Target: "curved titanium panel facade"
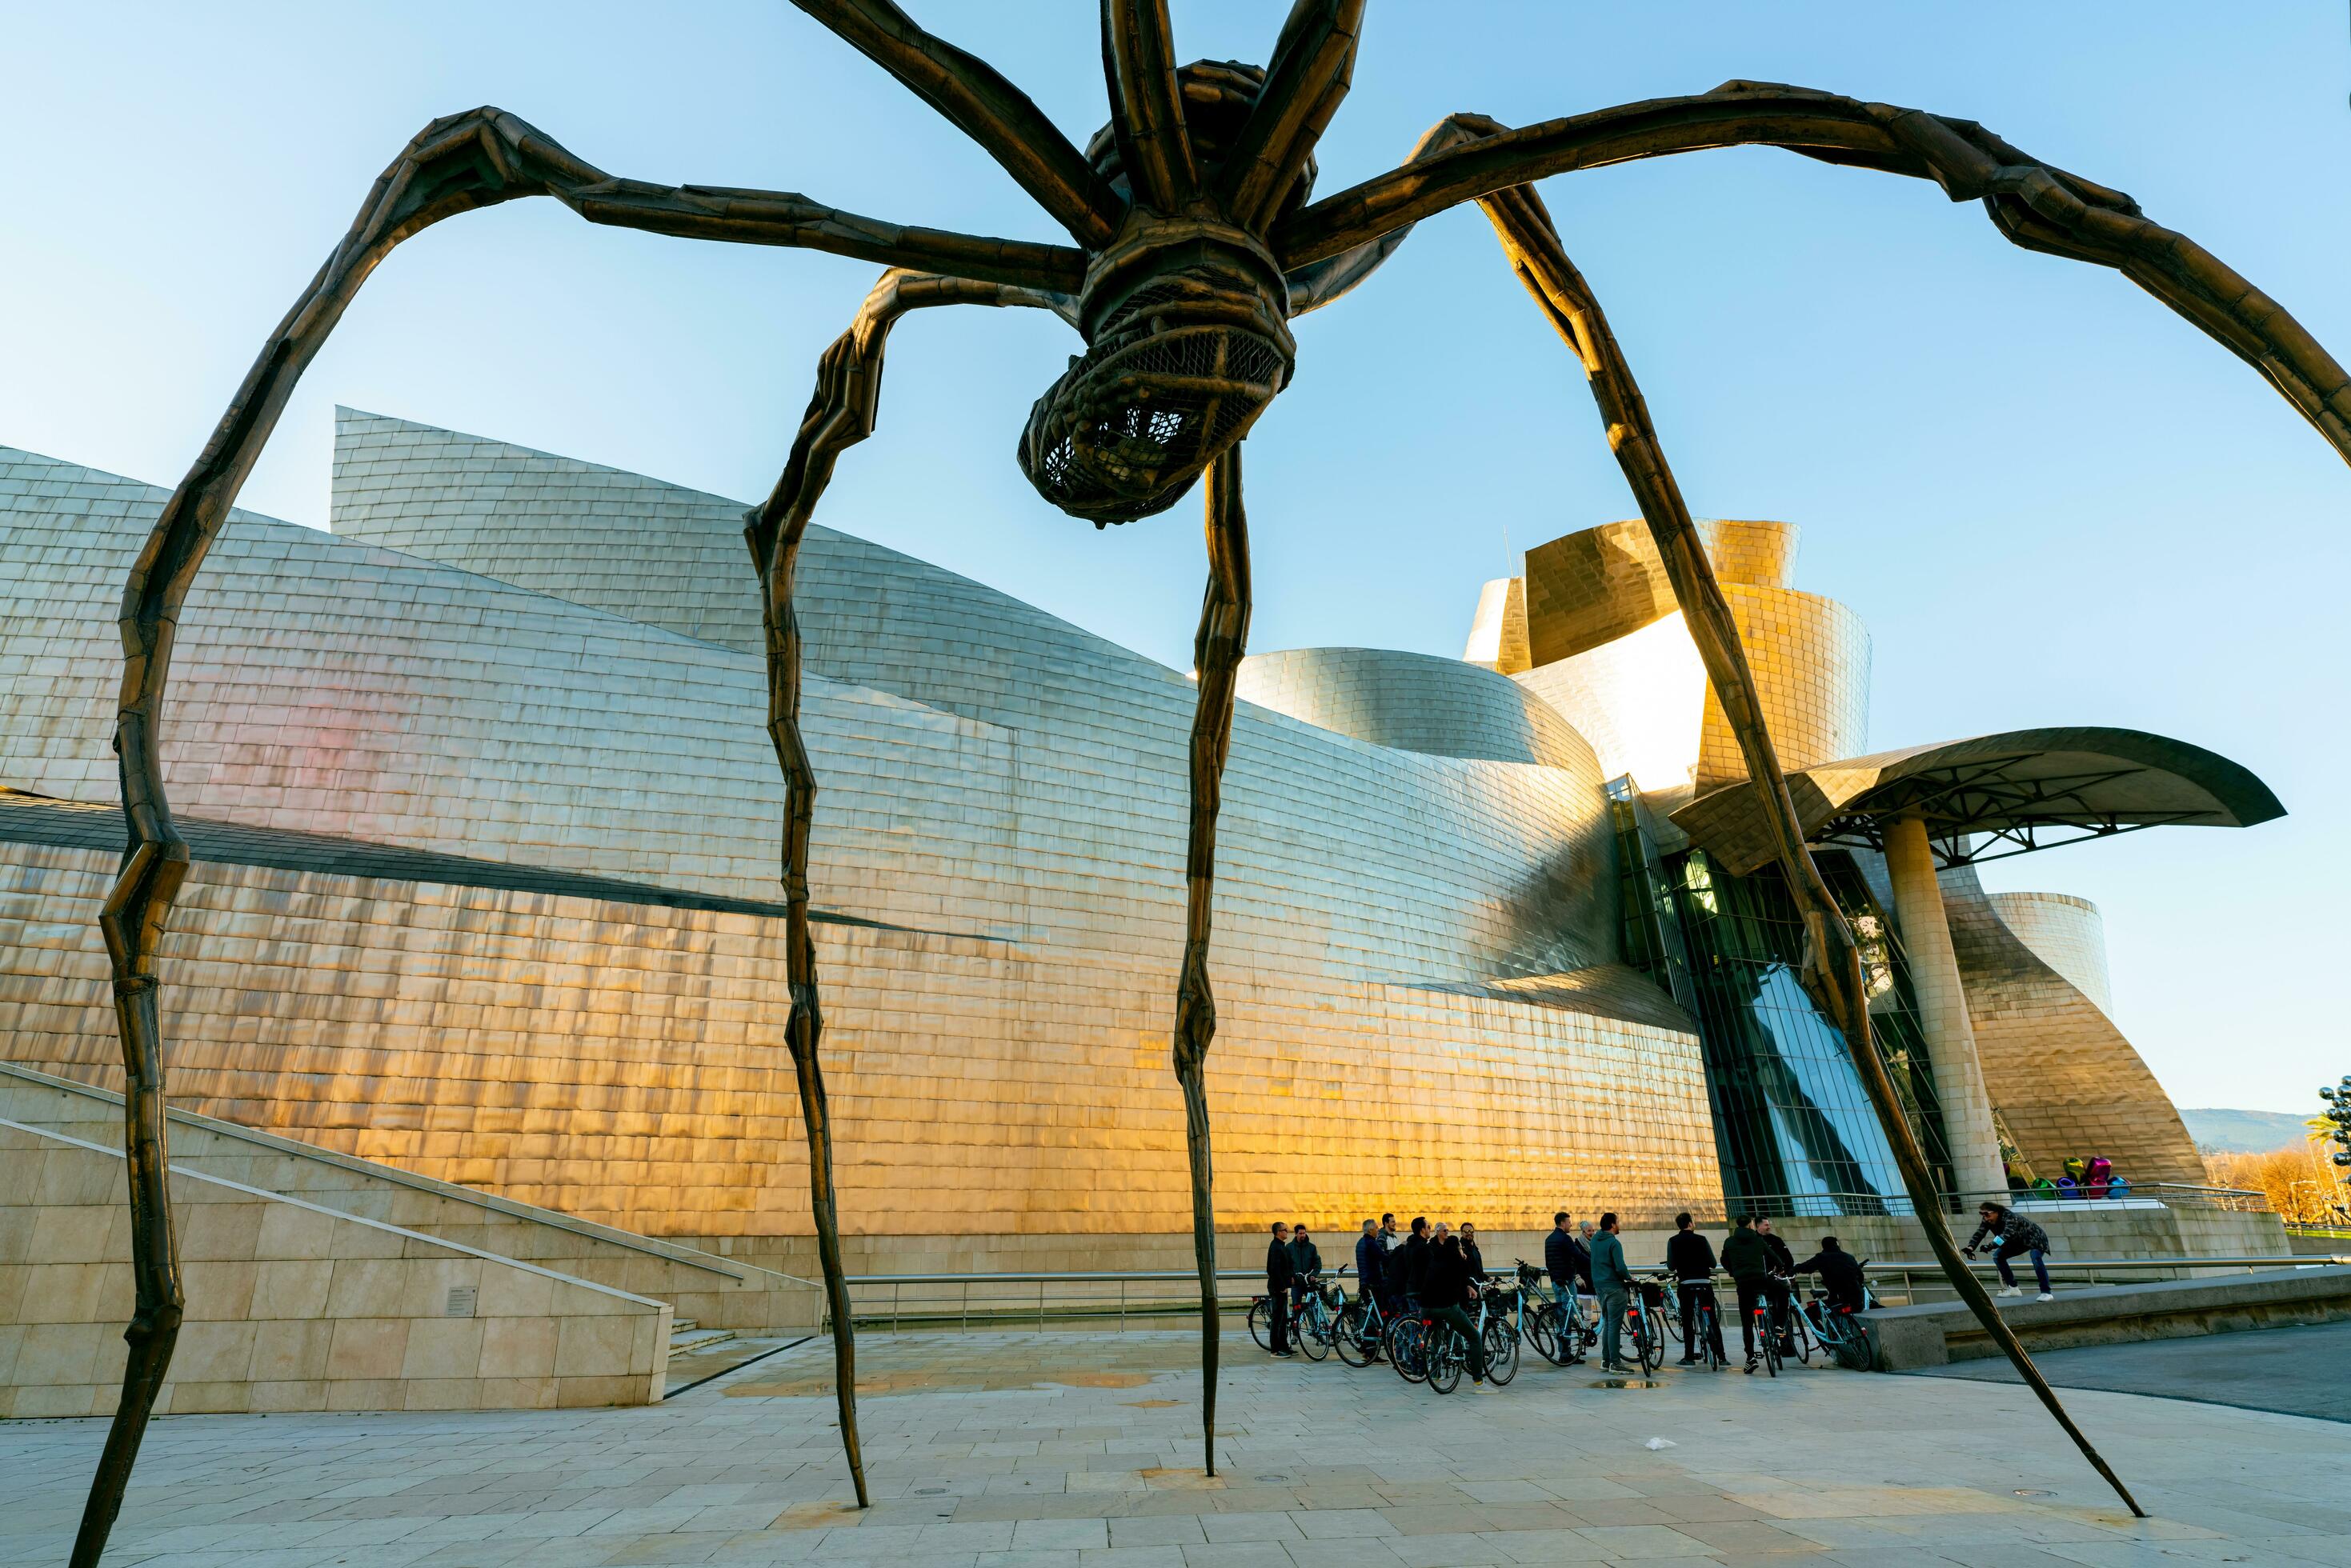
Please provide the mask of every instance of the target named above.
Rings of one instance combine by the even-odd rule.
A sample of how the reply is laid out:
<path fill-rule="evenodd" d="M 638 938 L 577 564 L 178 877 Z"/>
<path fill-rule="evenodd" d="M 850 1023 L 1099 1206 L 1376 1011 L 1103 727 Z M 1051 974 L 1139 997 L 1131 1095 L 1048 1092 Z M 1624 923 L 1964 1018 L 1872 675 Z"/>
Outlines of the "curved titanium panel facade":
<path fill-rule="evenodd" d="M 835 534 L 810 544 L 805 613 L 816 648 L 805 715 L 820 781 L 813 883 L 831 922 L 820 927 L 845 1224 L 870 1238 L 971 1229 L 894 1265 L 1077 1267 L 1103 1254 L 1054 1238 L 1186 1234 L 1182 1107 L 1165 1059 L 1182 924 L 1185 756 L 1194 691 L 1184 677 L 952 574 Z M 1656 1215 L 1717 1190 L 1698 1042 L 1670 1005 L 1618 1001 L 1612 848 L 1593 770 L 1401 752 L 1245 708 L 1228 769 L 1214 961 L 1222 1027 L 1209 1066 L 1223 1221 L 1255 1228 L 1273 1215 L 1352 1221 L 1364 1204 L 1465 1210 L 1496 1228 L 1540 1228 L 1561 1202 Z M 648 592 L 692 637 L 350 540 L 239 514 L 207 562 L 182 631 L 165 750 L 175 807 L 188 815 L 745 900 L 773 900 L 781 790 L 765 733 L 761 659 L 731 647 L 722 582 L 752 583 L 729 504 L 537 455 L 508 483 L 493 446 L 424 432 L 412 454 L 375 429 L 372 477 L 338 493 L 416 545 L 515 533 L 559 570 L 591 554 L 565 527 L 705 535 L 711 582 L 665 586 L 622 569 L 600 592 Z M 805 1186 L 784 1054 L 777 929 L 758 913 L 258 866 L 199 863 L 165 956 L 175 1096 L 200 1108 L 660 1234 L 757 1239 L 805 1233 Z M 0 782 L 75 800 L 112 800 L 113 611 L 122 573 L 164 493 L 47 460 L 0 452 Z M 104 1081 L 116 1056 L 93 915 L 112 862 L 102 850 L 0 844 L 0 1048 L 30 1064 Z"/>
<path fill-rule="evenodd" d="M 2075 897 L 2052 892 L 1997 892 L 1987 895 L 1991 907 L 2010 931 L 2043 961 L 2111 1016 L 2113 1010 L 2104 921 L 2095 904 Z"/>
<path fill-rule="evenodd" d="M 1725 582 L 1724 591 L 1740 629 L 1780 761 L 1788 769 L 1854 754 L 1867 740 L 1871 641 L 1859 615 L 1838 601 L 1805 593 Z M 1708 688 L 1694 783 L 1700 791 L 1746 776 L 1746 766 L 1719 701 Z"/>
<path fill-rule="evenodd" d="M 2011 933 L 1969 866 L 1942 871 L 1939 879 L 1986 1086 L 2020 1149 L 2040 1174 L 2053 1175 L 2069 1157 L 2107 1156 L 2130 1180 L 2202 1183 L 2204 1167 L 2177 1110 L 2137 1054 L 2097 1004 Z"/>
<path fill-rule="evenodd" d="M 1240 668 L 1238 693 L 1247 701 L 1373 744 L 1424 753 L 1533 763 L 1571 770 L 1597 791 L 1605 781 L 1593 747 L 1552 709 L 1505 676 L 1465 661 L 1392 650 L 1333 648 L 1292 649 L 1249 656 Z"/>

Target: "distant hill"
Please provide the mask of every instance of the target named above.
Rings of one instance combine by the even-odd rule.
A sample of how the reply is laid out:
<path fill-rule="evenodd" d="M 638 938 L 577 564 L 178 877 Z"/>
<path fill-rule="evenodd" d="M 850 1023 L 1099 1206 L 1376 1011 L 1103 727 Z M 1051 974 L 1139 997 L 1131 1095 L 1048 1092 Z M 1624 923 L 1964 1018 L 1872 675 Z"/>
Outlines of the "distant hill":
<path fill-rule="evenodd" d="M 2222 1108 L 2183 1108 L 2179 1112 L 2197 1146 L 2203 1150 L 2215 1153 L 2263 1153 L 2301 1143 L 2307 1135 L 2304 1117 L 2284 1113 Z"/>

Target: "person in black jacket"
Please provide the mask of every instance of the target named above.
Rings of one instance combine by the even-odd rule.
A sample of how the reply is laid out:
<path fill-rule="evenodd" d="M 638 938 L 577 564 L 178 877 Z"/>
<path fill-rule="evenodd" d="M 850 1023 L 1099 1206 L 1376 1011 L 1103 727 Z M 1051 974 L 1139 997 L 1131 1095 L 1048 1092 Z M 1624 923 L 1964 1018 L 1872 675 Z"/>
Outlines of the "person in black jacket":
<path fill-rule="evenodd" d="M 1717 1262 L 1711 1242 L 1694 1229 L 1692 1216 L 1687 1211 L 1676 1215 L 1676 1234 L 1667 1241 L 1666 1263 L 1677 1281 L 1677 1307 L 1682 1324 L 1685 1349 L 1679 1364 L 1689 1365 L 1698 1361 L 1697 1330 L 1700 1301 L 1710 1297 Z M 1711 1334 L 1711 1349 L 1727 1363 L 1720 1338 L 1719 1310 L 1718 1306 Z"/>
<path fill-rule="evenodd" d="M 1786 1241 L 1774 1231 L 1771 1220 L 1767 1217 L 1759 1217 L 1756 1222 L 1756 1229 L 1763 1240 L 1771 1257 L 1774 1272 L 1783 1277 L 1793 1271 L 1794 1259 L 1792 1251 Z"/>
<path fill-rule="evenodd" d="M 1768 1303 L 1782 1355 L 1793 1355 L 1791 1297 L 1786 1284 L 1776 1273 L 1769 1246 L 1754 1228 L 1751 1216 L 1740 1215 L 1721 1252 L 1721 1267 L 1734 1278 L 1747 1358 L 1746 1369 L 1751 1374 L 1757 1364 L 1752 1315 L 1759 1302 Z"/>
<path fill-rule="evenodd" d="M 1460 1229 L 1459 1235 L 1473 1281 L 1481 1284 L 1489 1278 L 1476 1238 L 1475 1225 L 1465 1221 Z"/>
<path fill-rule="evenodd" d="M 1589 1252 L 1572 1230 L 1570 1213 L 1563 1210 L 1554 1214 L 1554 1230 L 1545 1238 L 1544 1261 L 1561 1311 L 1562 1348 L 1567 1353 L 1567 1365 L 1581 1364 L 1585 1358 L 1576 1353 L 1580 1341 L 1580 1322 L 1570 1323 L 1567 1316 L 1580 1281 L 1588 1290 L 1591 1264 Z M 1577 1320 L 1581 1318 L 1580 1303 L 1575 1308 Z"/>
<path fill-rule="evenodd" d="M 1466 1250 L 1458 1237 L 1447 1237 L 1442 1245 L 1430 1247 L 1422 1295 L 1423 1310 L 1441 1325 L 1449 1325 L 1466 1342 L 1473 1382 L 1483 1383 L 1487 1369 L 1485 1351 L 1468 1305 L 1476 1299 Z"/>
<path fill-rule="evenodd" d="M 1410 1223 L 1410 1233 L 1405 1242 L 1390 1255 L 1392 1284 L 1401 1300 L 1400 1310 L 1409 1310 L 1417 1304 L 1424 1288 L 1429 1256 L 1428 1222 L 1425 1217 L 1415 1217 Z"/>
<path fill-rule="evenodd" d="M 1354 1249 L 1354 1262 L 1359 1282 L 1359 1302 L 1385 1303 L 1384 1266 L 1386 1250 L 1381 1239 L 1377 1222 L 1367 1218 L 1362 1224 L 1361 1234 Z"/>
<path fill-rule="evenodd" d="M 1319 1275 L 1322 1267 L 1319 1249 L 1310 1237 L 1306 1223 L 1301 1222 L 1292 1228 L 1292 1239 L 1290 1244 L 1293 1262 L 1292 1305 L 1294 1310 L 1302 1313 L 1308 1291 L 1316 1288 L 1312 1278 Z"/>
<path fill-rule="evenodd" d="M 1289 1330 L 1295 1271 L 1287 1223 L 1277 1221 L 1271 1225 L 1271 1241 L 1267 1257 L 1267 1293 L 1269 1314 L 1271 1319 L 1271 1354 L 1278 1357 L 1290 1357 Z"/>
<path fill-rule="evenodd" d="M 1820 1250 L 1813 1256 L 1793 1265 L 1790 1273 L 1817 1273 L 1832 1306 L 1857 1313 L 1863 1310 L 1866 1299 L 1864 1274 L 1859 1262 L 1843 1250 L 1836 1236 L 1823 1236 L 1820 1241 Z"/>

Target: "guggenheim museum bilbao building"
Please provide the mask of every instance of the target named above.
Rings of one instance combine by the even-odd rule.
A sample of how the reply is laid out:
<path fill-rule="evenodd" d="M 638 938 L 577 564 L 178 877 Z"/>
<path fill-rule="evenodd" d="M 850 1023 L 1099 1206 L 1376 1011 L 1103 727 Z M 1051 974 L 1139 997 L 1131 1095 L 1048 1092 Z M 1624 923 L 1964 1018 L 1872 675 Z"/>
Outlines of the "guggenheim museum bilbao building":
<path fill-rule="evenodd" d="M 331 534 L 240 513 L 211 555 L 181 629 L 165 742 L 172 797 L 196 860 L 163 952 L 171 1092 L 181 1107 L 598 1221 L 806 1272 L 810 1221 L 797 1093 L 787 1052 L 778 771 L 767 735 L 758 605 L 736 502 L 486 440 L 345 410 L 338 418 Z M 1900 1188 L 1842 1041 L 1795 983 L 1802 936 L 1755 828 L 1737 752 L 1640 527 L 1616 523 L 1547 543 L 1483 594 L 1460 659 L 1355 648 L 1266 652 L 1245 665 L 1222 821 L 1213 966 L 1221 1026 L 1208 1066 L 1220 1225 L 1238 1237 L 1279 1216 L 1343 1226 L 1386 1209 L 1541 1231 L 1553 1211 L 1884 1213 Z M 820 778 L 813 870 L 841 1210 L 852 1270 L 1119 1267 L 1179 1262 L 1190 1223 L 1183 1116 L 1168 1044 L 1182 929 L 1188 678 L 979 584 L 847 535 L 811 529 L 799 598 L 811 649 L 805 717 Z M 1949 1188 L 1969 1193 L 2098 1154 L 2142 1186 L 2201 1179 L 2179 1116 L 2111 1021 L 2097 911 L 2061 894 L 1986 894 L 1973 863 L 2066 838 L 2159 825 L 2250 826 L 2282 809 L 2244 769 L 2187 743 L 2116 729 L 2044 730 L 1870 752 L 1868 634 L 1851 609 L 1792 587 L 1793 527 L 1729 520 L 1708 527 L 1802 811 L 1866 948 L 1880 1043 Z M 166 492 L 26 452 L 0 450 L 0 1064 L 103 1085 L 120 1081 L 98 911 L 122 840 L 111 749 L 120 585 Z"/>

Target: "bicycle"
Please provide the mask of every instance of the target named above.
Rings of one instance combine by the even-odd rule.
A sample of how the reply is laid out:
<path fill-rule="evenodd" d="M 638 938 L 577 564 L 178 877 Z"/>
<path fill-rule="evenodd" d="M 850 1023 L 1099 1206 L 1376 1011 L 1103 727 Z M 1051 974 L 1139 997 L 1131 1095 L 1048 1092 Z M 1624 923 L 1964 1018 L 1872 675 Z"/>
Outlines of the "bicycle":
<path fill-rule="evenodd" d="M 1545 1285 L 1546 1272 L 1518 1259 L 1518 1275 L 1521 1303 L 1519 1313 L 1520 1333 L 1530 1345 L 1554 1366 L 1578 1359 L 1596 1341 L 1597 1332 L 1584 1319 L 1581 1296 L 1571 1280 L 1562 1293 Z M 1531 1311 L 1524 1302 L 1531 1294 L 1534 1302 Z"/>
<path fill-rule="evenodd" d="M 1767 1293 L 1759 1297 L 1749 1314 L 1750 1335 L 1758 1348 L 1750 1355 L 1746 1370 L 1751 1375 L 1759 1361 L 1775 1379 L 1783 1362 L 1779 1347 L 1779 1334 L 1771 1296 Z"/>
<path fill-rule="evenodd" d="M 1832 1302 L 1822 1291 L 1815 1289 L 1803 1316 L 1807 1317 L 1823 1350 L 1841 1368 L 1866 1372 L 1874 1367 L 1875 1355 L 1853 1309 Z M 1875 1296 L 1865 1287 L 1863 1311 L 1876 1304 Z"/>
<path fill-rule="evenodd" d="M 1423 1382 L 1426 1375 L 1426 1356 L 1432 1321 L 1422 1316 L 1416 1304 L 1408 1295 L 1404 1308 L 1389 1330 L 1386 1343 L 1387 1359 L 1399 1376 L 1410 1383 Z"/>
<path fill-rule="evenodd" d="M 1336 1315 L 1344 1293 L 1335 1284 L 1325 1285 L 1319 1272 L 1304 1278 L 1305 1293 L 1294 1321 L 1292 1340 L 1310 1360 L 1320 1362 L 1329 1357 L 1336 1333 Z"/>
<path fill-rule="evenodd" d="M 1333 1326 L 1333 1343 L 1343 1361 L 1351 1367 L 1363 1368 L 1380 1357 L 1391 1326 L 1375 1298 L 1346 1303 L 1337 1312 Z"/>
<path fill-rule="evenodd" d="M 1782 1276 L 1790 1290 L 1791 1308 L 1784 1320 L 1790 1342 L 1793 1345 L 1798 1365 L 1808 1366 L 1816 1345 L 1816 1338 L 1810 1321 L 1804 1313 L 1797 1307 L 1794 1282 Z"/>
<path fill-rule="evenodd" d="M 1506 1386 L 1516 1375 L 1518 1335 L 1504 1318 L 1510 1293 L 1491 1285 L 1479 1292 L 1473 1329 L 1485 1353 L 1487 1380 L 1498 1386 Z M 1458 1387 L 1462 1370 L 1468 1359 L 1468 1345 L 1458 1330 L 1447 1325 L 1445 1334 L 1432 1335 L 1426 1374 L 1426 1386 L 1440 1394 L 1448 1394 Z M 1424 1330 L 1436 1328 L 1435 1318 L 1423 1318 Z"/>
<path fill-rule="evenodd" d="M 1625 1305 L 1620 1335 L 1619 1352 L 1622 1355 L 1629 1344 L 1632 1363 L 1644 1374 L 1655 1373 L 1662 1365 L 1667 1329 L 1663 1310 L 1664 1297 L 1663 1288 L 1652 1281 L 1635 1280 Z"/>
<path fill-rule="evenodd" d="M 1304 1353 L 1310 1360 L 1320 1361 L 1328 1356 L 1332 1346 L 1332 1315 L 1318 1274 L 1306 1276 L 1301 1282 L 1305 1288 L 1303 1299 L 1283 1303 L 1283 1308 L 1290 1312 L 1289 1338 L 1292 1347 Z M 1253 1296 L 1247 1321 L 1249 1331 L 1260 1348 L 1271 1353 L 1270 1336 L 1274 1298 L 1265 1295 Z"/>
<path fill-rule="evenodd" d="M 1718 1303 L 1712 1280 L 1688 1282 L 1698 1293 L 1693 1303 L 1696 1323 L 1685 1324 L 1685 1345 L 1689 1344 L 1693 1335 L 1698 1347 L 1698 1360 L 1710 1370 L 1719 1372 L 1728 1367 L 1727 1355 L 1722 1344 Z M 1678 1285 L 1682 1283 L 1677 1275 L 1662 1271 L 1658 1279 Z"/>

